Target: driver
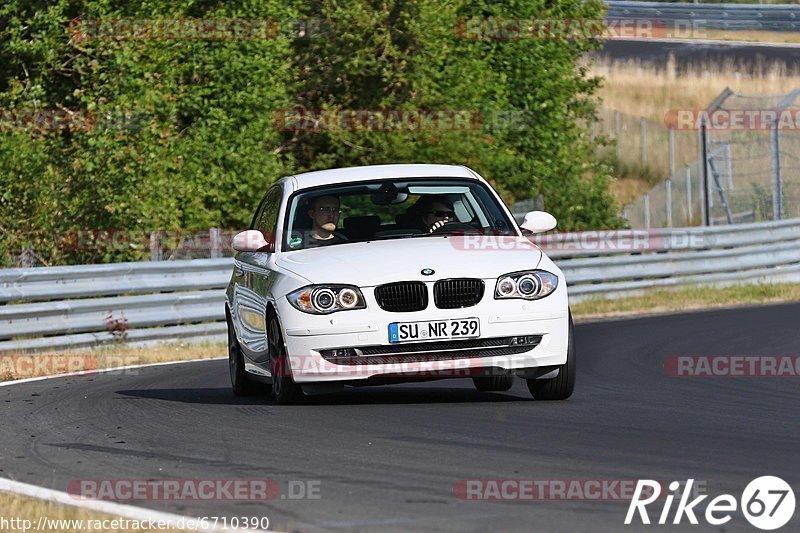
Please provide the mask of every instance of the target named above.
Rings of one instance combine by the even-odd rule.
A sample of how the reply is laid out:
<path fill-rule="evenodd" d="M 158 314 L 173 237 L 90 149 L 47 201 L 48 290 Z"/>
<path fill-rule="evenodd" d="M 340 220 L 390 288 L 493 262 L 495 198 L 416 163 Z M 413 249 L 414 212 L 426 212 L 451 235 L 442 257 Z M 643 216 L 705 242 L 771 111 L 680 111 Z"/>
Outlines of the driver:
<path fill-rule="evenodd" d="M 311 201 L 307 213 L 312 222 L 312 229 L 306 233 L 304 248 L 309 247 L 316 247 L 347 242 L 347 239 L 340 233 L 336 231 L 339 217 L 341 213 L 340 206 L 340 201 L 337 196 L 329 195 L 315 198 Z"/>
<path fill-rule="evenodd" d="M 439 195 L 425 195 L 420 198 L 413 207 L 411 211 L 419 217 L 419 222 L 418 227 L 424 232 L 431 233 L 448 223 L 448 222 L 456 220 L 452 203 L 445 196 Z"/>

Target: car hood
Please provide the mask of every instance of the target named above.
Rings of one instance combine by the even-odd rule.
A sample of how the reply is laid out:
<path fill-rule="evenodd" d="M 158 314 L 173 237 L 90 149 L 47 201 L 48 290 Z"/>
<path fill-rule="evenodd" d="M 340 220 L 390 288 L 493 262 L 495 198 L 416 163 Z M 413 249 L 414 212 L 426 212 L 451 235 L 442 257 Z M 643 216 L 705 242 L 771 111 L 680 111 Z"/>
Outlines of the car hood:
<path fill-rule="evenodd" d="M 504 273 L 537 268 L 542 256 L 541 250 L 524 237 L 510 236 L 469 236 L 433 236 L 342 244 L 283 253 L 277 259 L 278 265 L 315 283 L 332 283 L 351 284 L 367 287 L 394 281 L 428 281 L 447 278 L 466 277 L 487 279 L 496 278 Z M 434 274 L 422 275 L 422 269 L 432 269 Z"/>

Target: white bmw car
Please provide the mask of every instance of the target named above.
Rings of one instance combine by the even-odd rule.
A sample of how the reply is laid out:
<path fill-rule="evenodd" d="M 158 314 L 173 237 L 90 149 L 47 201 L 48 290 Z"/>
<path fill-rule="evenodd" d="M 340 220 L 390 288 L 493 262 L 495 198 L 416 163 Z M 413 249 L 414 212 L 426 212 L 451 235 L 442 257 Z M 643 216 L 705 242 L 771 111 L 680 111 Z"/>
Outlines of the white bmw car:
<path fill-rule="evenodd" d="M 345 386 L 374 385 L 408 381 L 470 377 L 479 391 L 508 391 L 515 377 L 524 378 L 534 399 L 566 399 L 572 394 L 575 377 L 575 353 L 566 282 L 560 269 L 525 236 L 554 229 L 557 221 L 545 212 L 529 212 L 520 228 L 491 185 L 471 169 L 459 166 L 414 164 L 355 167 L 312 172 L 281 178 L 267 191 L 254 216 L 250 229 L 234 236 L 236 254 L 233 274 L 226 291 L 230 378 L 235 395 L 245 395 L 269 388 L 279 404 L 292 403 L 307 395 L 337 391 Z"/>

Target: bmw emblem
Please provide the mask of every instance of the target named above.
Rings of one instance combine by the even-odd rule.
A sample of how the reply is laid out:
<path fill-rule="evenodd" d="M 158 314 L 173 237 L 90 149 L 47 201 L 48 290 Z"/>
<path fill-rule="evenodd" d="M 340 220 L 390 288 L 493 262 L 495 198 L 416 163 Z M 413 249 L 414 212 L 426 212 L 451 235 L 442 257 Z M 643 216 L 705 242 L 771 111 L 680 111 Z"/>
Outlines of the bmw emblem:
<path fill-rule="evenodd" d="M 432 275 L 436 272 L 433 269 L 429 268 L 425 268 L 421 270 L 421 274 L 428 276 Z"/>

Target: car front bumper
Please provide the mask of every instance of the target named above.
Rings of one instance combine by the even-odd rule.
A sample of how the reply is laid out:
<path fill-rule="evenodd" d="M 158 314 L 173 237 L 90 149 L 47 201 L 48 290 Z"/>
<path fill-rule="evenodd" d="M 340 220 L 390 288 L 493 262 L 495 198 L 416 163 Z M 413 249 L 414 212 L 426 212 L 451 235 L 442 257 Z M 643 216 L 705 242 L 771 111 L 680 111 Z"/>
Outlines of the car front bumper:
<path fill-rule="evenodd" d="M 566 362 L 569 324 L 566 288 L 560 286 L 552 295 L 537 301 L 511 300 L 493 300 L 491 293 L 475 306 L 458 309 L 439 309 L 432 306 L 423 311 L 404 313 L 386 312 L 377 305 L 370 289 L 362 290 L 367 301 L 367 309 L 340 312 L 327 315 L 312 315 L 298 311 L 284 298 L 277 303 L 292 375 L 297 383 L 316 383 L 366 380 L 383 377 L 434 378 L 471 376 L 488 369 L 511 372 L 560 365 Z M 459 319 L 477 317 L 480 321 L 480 339 L 536 338 L 536 344 L 523 352 L 521 346 L 504 355 L 491 355 L 491 348 L 484 357 L 479 349 L 444 351 L 421 349 L 428 346 L 435 348 L 438 341 L 415 342 L 413 358 L 401 352 L 403 343 L 389 343 L 389 323 Z M 386 352 L 374 357 L 366 356 L 356 358 L 359 362 L 346 364 L 331 357 L 329 350 L 367 348 L 374 353 L 378 347 L 387 347 Z"/>

